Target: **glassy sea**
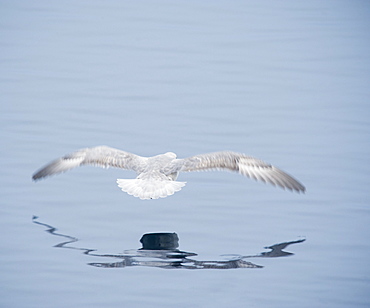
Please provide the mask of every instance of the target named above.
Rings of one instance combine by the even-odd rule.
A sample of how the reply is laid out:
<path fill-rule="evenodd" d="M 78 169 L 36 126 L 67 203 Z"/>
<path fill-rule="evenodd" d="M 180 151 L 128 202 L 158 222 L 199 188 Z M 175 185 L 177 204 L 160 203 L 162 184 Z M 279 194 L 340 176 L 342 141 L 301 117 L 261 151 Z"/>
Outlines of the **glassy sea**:
<path fill-rule="evenodd" d="M 1 149 L 0 284 L 0 307 L 334 307 L 370 307 L 369 226 L 369 148 L 370 4 L 365 1 L 138 1 L 17 1 L 3 2 L 0 33 L 2 76 L 0 86 Z M 33 173 L 52 160 L 79 149 L 105 145 L 147 157 L 172 151 L 181 159 L 203 153 L 227 150 L 243 153 L 263 160 L 287 172 L 305 185 L 306 193 L 295 193 L 252 180 L 235 173 L 219 171 L 180 173 L 178 180 L 186 183 L 182 190 L 166 198 L 155 200 L 140 200 L 121 191 L 115 180 L 135 178 L 135 173 L 121 169 L 86 166 L 36 182 L 32 181 Z"/>

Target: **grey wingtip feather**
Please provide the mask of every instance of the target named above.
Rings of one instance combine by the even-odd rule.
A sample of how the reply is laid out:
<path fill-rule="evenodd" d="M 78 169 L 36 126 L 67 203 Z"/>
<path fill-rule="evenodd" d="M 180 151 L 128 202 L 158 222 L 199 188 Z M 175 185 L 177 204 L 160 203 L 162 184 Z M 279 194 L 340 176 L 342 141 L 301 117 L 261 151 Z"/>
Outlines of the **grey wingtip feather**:
<path fill-rule="evenodd" d="M 45 173 L 45 168 L 42 168 L 37 171 L 37 172 L 32 175 L 32 180 L 36 182 L 42 179 L 43 178 L 48 176 L 49 175 Z"/>
<path fill-rule="evenodd" d="M 43 168 L 41 169 L 34 174 L 33 173 L 32 180 L 35 182 L 42 180 L 44 178 L 49 177 L 55 174 L 53 173 L 51 173 L 47 172 L 46 168 Z"/>
<path fill-rule="evenodd" d="M 54 174 L 50 174 L 44 171 L 46 170 L 42 169 L 40 170 L 34 174 L 33 173 L 32 180 L 35 182 L 42 180 L 44 178 L 52 176 Z"/>
<path fill-rule="evenodd" d="M 37 182 L 40 178 L 41 177 L 37 176 L 37 174 L 35 174 L 32 176 L 32 180 L 35 182 Z"/>

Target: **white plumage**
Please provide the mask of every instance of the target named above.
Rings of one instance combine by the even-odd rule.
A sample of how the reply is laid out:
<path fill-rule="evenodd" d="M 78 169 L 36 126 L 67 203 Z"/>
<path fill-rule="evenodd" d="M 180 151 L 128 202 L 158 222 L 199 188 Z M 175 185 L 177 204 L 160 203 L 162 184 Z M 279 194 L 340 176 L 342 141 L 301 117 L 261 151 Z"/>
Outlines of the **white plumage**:
<path fill-rule="evenodd" d="M 142 199 L 154 199 L 163 198 L 173 194 L 181 189 L 187 183 L 175 181 L 180 172 L 210 170 L 214 169 L 219 170 L 228 170 L 238 172 L 243 175 L 258 180 L 277 186 L 298 192 L 305 192 L 305 187 L 295 179 L 286 173 L 279 169 L 258 159 L 238 153 L 227 151 L 196 155 L 185 159 L 177 159 L 176 154 L 171 152 L 151 157 L 143 157 L 113 148 L 105 146 L 100 146 L 96 147 L 82 149 L 53 161 L 38 171 L 33 176 L 33 180 L 37 180 L 51 175 L 60 173 L 82 165 L 92 165 L 104 167 L 115 167 L 134 171 L 138 174 L 136 179 L 117 179 L 118 185 L 121 189 L 129 194 Z"/>
<path fill-rule="evenodd" d="M 161 181 L 146 181 L 139 179 L 117 179 L 118 186 L 125 192 L 135 197 L 139 197 L 141 199 L 153 199 L 164 198 L 168 196 L 173 194 L 178 191 L 184 186 L 185 186 L 186 182 L 182 182 L 169 180 Z"/>

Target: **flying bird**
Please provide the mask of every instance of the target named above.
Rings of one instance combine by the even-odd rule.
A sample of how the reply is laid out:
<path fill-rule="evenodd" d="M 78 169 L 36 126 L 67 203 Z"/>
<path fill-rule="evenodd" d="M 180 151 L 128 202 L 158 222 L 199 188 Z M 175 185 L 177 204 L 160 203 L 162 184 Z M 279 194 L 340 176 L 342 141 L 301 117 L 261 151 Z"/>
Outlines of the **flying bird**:
<path fill-rule="evenodd" d="M 84 165 L 92 165 L 106 168 L 113 167 L 135 171 L 138 176 L 134 179 L 117 179 L 117 184 L 122 190 L 130 195 L 143 199 L 153 199 L 164 198 L 175 193 L 185 186 L 186 182 L 182 182 L 176 181 L 179 172 L 199 171 L 208 170 L 227 170 L 237 172 L 245 176 L 289 190 L 298 192 L 305 192 L 305 187 L 299 182 L 291 176 L 279 169 L 258 159 L 238 153 L 229 151 L 224 151 L 197 155 L 182 159 L 178 159 L 175 153 L 169 152 L 151 157 L 143 157 L 107 146 L 96 146 L 98 147 L 85 148 L 64 156 L 53 161 L 36 172 L 33 176 L 33 180 L 38 180 L 48 176 L 61 173 L 73 168 Z"/>

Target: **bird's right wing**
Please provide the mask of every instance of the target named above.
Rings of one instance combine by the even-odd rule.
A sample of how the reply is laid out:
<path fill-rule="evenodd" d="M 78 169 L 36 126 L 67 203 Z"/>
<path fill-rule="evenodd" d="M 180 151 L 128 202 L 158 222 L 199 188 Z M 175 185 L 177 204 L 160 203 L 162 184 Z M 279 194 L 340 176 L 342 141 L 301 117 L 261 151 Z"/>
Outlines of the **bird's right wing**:
<path fill-rule="evenodd" d="M 51 175 L 58 174 L 82 165 L 91 165 L 103 167 L 103 168 L 114 167 L 137 171 L 145 164 L 147 158 L 142 157 L 128 152 L 105 146 L 99 146 L 95 147 L 82 149 L 55 160 L 42 168 L 33 175 L 33 180 L 37 180 Z"/>
<path fill-rule="evenodd" d="M 278 186 L 299 192 L 304 192 L 305 188 L 301 183 L 283 171 L 263 161 L 250 156 L 234 152 L 226 151 L 218 152 L 196 155 L 188 158 L 176 160 L 174 170 L 176 167 L 178 171 L 187 171 L 218 170 L 225 170 L 234 171 L 248 177 Z"/>

